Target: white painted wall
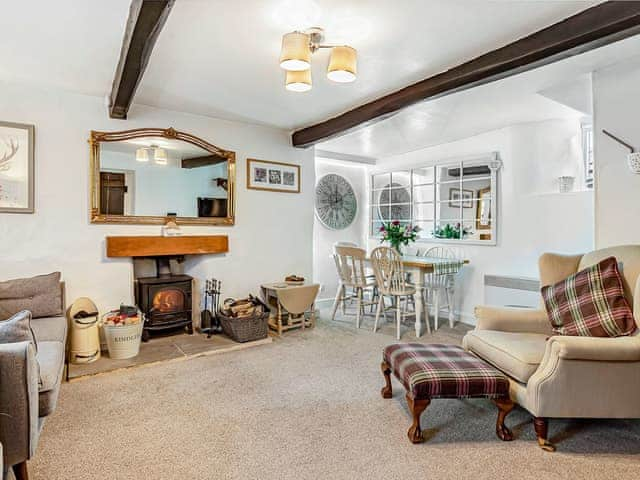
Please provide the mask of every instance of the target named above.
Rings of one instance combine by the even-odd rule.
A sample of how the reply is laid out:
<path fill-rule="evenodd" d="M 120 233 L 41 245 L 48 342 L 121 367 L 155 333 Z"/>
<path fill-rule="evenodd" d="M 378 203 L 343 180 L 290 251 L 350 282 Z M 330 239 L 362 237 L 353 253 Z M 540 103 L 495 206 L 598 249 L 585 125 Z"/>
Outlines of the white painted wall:
<path fill-rule="evenodd" d="M 547 251 L 570 253 L 589 251 L 593 248 L 593 193 L 589 191 L 557 194 L 557 176 L 570 174 L 580 177 L 581 163 L 578 137 L 580 124 L 577 119 L 520 124 L 450 143 L 382 159 L 372 171 L 385 171 L 448 161 L 458 157 L 483 155 L 498 150 L 503 163 L 499 178 L 498 222 L 498 242 L 496 246 L 461 245 L 470 264 L 464 267 L 457 284 L 456 305 L 463 321 L 474 324 L 473 307 L 483 303 L 483 283 L 485 274 L 495 274 L 537 277 L 537 260 L 540 254 Z M 416 243 L 416 246 L 423 249 L 438 243 Z M 370 249 L 378 244 L 377 239 L 369 238 Z"/>
<path fill-rule="evenodd" d="M 229 235 L 230 251 L 227 255 L 192 257 L 186 263 L 185 270 L 199 279 L 212 276 L 223 280 L 223 296 L 237 296 L 258 291 L 259 283 L 279 280 L 292 271 L 310 278 L 312 270 L 314 159 L 312 151 L 290 148 L 288 132 L 280 130 L 134 105 L 127 121 L 110 120 L 101 98 L 0 83 L 0 111 L 3 120 L 36 124 L 36 183 L 35 214 L 0 214 L 0 279 L 28 276 L 60 270 L 66 283 L 69 303 L 81 295 L 92 298 L 101 310 L 132 302 L 132 264 L 129 259 L 105 259 L 105 237 L 111 235 L 160 234 L 160 226 L 93 225 L 89 223 L 89 148 L 87 142 L 90 130 L 120 130 L 143 127 L 171 127 L 194 134 L 237 154 L 236 225 L 232 227 L 182 227 L 185 234 L 225 234 Z M 275 193 L 247 190 L 245 182 L 246 157 L 259 158 L 302 164 L 302 186 L 300 194 Z"/>
<path fill-rule="evenodd" d="M 365 166 L 360 164 L 317 157 L 315 165 L 316 171 L 316 178 L 319 179 L 326 174 L 333 173 L 341 175 L 351 183 L 358 201 L 358 211 L 353 223 L 347 228 L 343 230 L 331 230 L 323 226 L 314 214 L 314 236 L 313 259 L 314 281 L 322 284 L 322 290 L 319 296 L 320 299 L 334 299 L 337 288 L 338 282 L 334 261 L 332 257 L 333 245 L 339 241 L 350 241 L 362 246 L 366 246 L 367 204 L 367 171 Z"/>
<path fill-rule="evenodd" d="M 596 206 L 595 214 L 596 244 L 598 248 L 623 244 L 640 243 L 640 176 L 629 171 L 626 158 L 629 150 L 603 134 L 602 128 L 640 149 L 640 131 L 638 127 L 638 117 L 640 110 L 640 96 L 637 89 L 640 84 L 640 57 L 633 61 L 625 62 L 593 73 L 594 129 L 594 147 Z"/>

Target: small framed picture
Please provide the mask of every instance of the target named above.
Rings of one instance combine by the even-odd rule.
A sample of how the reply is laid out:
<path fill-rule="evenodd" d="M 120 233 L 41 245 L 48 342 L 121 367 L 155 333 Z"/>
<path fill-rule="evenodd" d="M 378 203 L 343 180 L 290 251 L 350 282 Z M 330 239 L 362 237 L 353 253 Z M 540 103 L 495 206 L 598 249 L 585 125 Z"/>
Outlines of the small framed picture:
<path fill-rule="evenodd" d="M 449 188 L 449 207 L 454 208 L 459 208 L 462 204 L 462 208 L 473 208 L 473 196 L 474 192 L 472 190 L 468 190 L 456 188 Z"/>
<path fill-rule="evenodd" d="M 34 213 L 34 133 L 35 129 L 33 125 L 5 122 L 0 121 L 0 213 Z"/>
<path fill-rule="evenodd" d="M 300 167 L 299 165 L 253 159 L 247 158 L 247 189 L 263 190 L 279 192 L 296 193 L 300 193 Z"/>

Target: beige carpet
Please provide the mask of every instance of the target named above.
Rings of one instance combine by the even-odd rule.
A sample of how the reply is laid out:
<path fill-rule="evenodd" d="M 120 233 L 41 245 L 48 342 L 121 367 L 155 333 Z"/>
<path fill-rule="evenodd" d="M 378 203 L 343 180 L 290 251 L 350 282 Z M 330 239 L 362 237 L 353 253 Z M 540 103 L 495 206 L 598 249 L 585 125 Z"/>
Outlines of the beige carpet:
<path fill-rule="evenodd" d="M 384 401 L 378 392 L 383 383 L 379 368 L 381 347 L 394 341 L 390 325 L 384 333 L 372 334 L 368 328 L 357 332 L 349 325 L 321 324 L 315 330 L 293 334 L 272 344 L 237 352 L 113 373 L 63 385 L 58 409 L 47 422 L 34 460 L 30 462 L 31 476 L 37 480 L 110 479 L 492 479 L 504 478 L 529 479 L 640 479 L 640 421 L 554 421 L 550 428 L 551 439 L 558 444 L 558 453 L 548 454 L 537 448 L 529 415 L 516 409 L 507 420 L 517 438 L 512 442 L 500 442 L 494 435 L 495 409 L 488 401 L 435 400 L 422 416 L 429 442 L 411 446 L 405 435 L 410 422 L 402 388 L 395 382 L 394 398 Z M 444 329 L 422 341 L 458 343 L 464 328 Z M 406 327 L 403 341 L 415 338 Z"/>

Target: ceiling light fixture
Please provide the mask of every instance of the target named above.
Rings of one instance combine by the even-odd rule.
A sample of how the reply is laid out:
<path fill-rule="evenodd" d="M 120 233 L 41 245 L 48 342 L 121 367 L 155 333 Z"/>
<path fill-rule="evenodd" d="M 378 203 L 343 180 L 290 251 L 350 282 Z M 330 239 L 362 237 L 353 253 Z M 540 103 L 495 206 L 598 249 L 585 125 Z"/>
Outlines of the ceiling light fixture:
<path fill-rule="evenodd" d="M 331 52 L 327 75 L 330 80 L 340 83 L 347 83 L 355 81 L 357 73 L 357 53 L 355 49 L 346 45 L 331 45 L 323 44 L 324 38 L 324 29 L 317 27 L 302 32 L 296 31 L 283 35 L 280 59 L 280 66 L 286 70 L 285 88 L 290 91 L 301 92 L 310 90 L 312 86 L 311 75 L 311 54 L 322 48 L 330 48 Z"/>
<path fill-rule="evenodd" d="M 138 148 L 136 151 L 136 160 L 139 162 L 147 162 L 149 161 L 149 157 L 148 153 L 147 148 Z"/>
<path fill-rule="evenodd" d="M 161 165 L 167 165 L 168 161 L 167 154 L 165 149 L 154 146 L 152 146 L 153 151 L 154 155 L 154 160 L 156 164 Z"/>

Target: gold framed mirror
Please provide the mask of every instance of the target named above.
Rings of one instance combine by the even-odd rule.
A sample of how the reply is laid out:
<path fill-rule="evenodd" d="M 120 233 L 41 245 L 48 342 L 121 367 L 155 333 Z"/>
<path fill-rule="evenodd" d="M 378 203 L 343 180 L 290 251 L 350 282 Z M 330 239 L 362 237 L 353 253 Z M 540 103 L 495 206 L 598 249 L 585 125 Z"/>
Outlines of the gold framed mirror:
<path fill-rule="evenodd" d="M 222 149 L 193 135 L 170 128 L 166 129 L 146 128 L 112 132 L 90 131 L 90 223 L 147 224 L 164 225 L 170 217 L 180 225 L 233 225 L 235 221 L 235 152 Z"/>

